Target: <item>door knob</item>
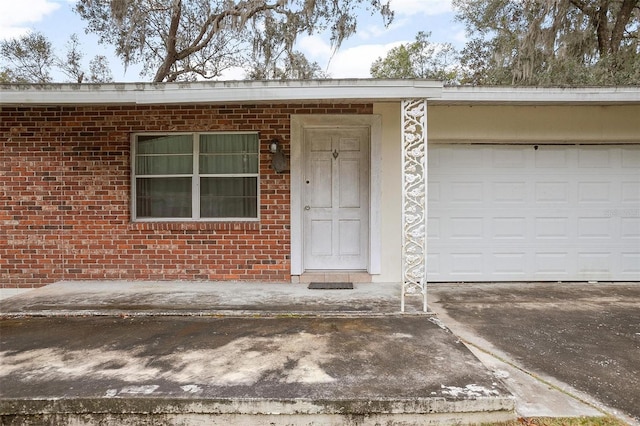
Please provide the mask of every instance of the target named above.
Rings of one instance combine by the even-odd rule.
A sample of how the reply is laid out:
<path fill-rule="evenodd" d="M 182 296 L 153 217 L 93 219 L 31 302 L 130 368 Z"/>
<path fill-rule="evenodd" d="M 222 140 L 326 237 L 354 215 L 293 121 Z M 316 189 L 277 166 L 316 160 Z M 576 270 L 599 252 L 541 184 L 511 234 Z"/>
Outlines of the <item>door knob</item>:
<path fill-rule="evenodd" d="M 310 210 L 310 206 L 308 205 L 307 204 L 304 208 L 304 210 Z"/>

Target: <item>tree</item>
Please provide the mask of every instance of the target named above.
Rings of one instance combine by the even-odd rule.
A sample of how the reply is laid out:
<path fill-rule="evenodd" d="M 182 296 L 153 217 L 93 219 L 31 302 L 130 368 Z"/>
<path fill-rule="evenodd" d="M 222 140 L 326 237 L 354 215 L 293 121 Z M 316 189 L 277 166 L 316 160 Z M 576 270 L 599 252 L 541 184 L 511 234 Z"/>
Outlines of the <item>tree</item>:
<path fill-rule="evenodd" d="M 380 57 L 373 62 L 370 69 L 371 76 L 375 78 L 415 78 L 416 74 L 411 56 L 407 45 L 403 44 L 399 46 L 391 49 L 384 58 Z"/>
<path fill-rule="evenodd" d="M 328 76 L 321 68 L 317 62 L 310 62 L 302 52 L 292 50 L 296 34 L 292 33 L 285 22 L 279 22 L 267 16 L 261 29 L 256 28 L 253 32 L 253 45 L 250 58 L 247 62 L 249 71 L 247 77 L 254 80 L 267 79 L 310 79 L 327 78 Z"/>
<path fill-rule="evenodd" d="M 390 50 L 385 58 L 379 57 L 372 65 L 370 71 L 373 78 L 421 78 L 441 80 L 448 85 L 457 82 L 457 72 L 455 64 L 457 53 L 454 47 L 449 43 L 436 44 L 429 41 L 431 33 L 419 32 L 414 42 L 401 45 Z"/>
<path fill-rule="evenodd" d="M 80 83 L 87 81 L 95 83 L 113 81 L 107 59 L 103 56 L 97 56 L 90 62 L 89 78 L 82 65 L 83 55 L 77 35 L 73 34 L 66 45 L 67 50 L 63 58 L 58 57 L 53 50 L 51 42 L 41 33 L 29 33 L 23 37 L 0 42 L 0 56 L 7 64 L 0 72 L 0 82 L 31 83 L 49 83 L 53 81 L 51 74 L 56 68 L 69 78 L 71 82 Z"/>
<path fill-rule="evenodd" d="M 285 57 L 269 61 L 254 56 L 253 64 L 247 75 L 247 79 L 253 80 L 296 79 L 321 79 L 328 78 L 328 74 L 321 69 L 320 65 L 316 62 L 310 62 L 303 53 L 294 51 L 283 55 Z"/>
<path fill-rule="evenodd" d="M 468 84 L 564 85 L 640 84 L 640 0 L 453 0 L 457 13 L 457 18 L 465 24 L 471 39 L 461 54 L 462 82 Z"/>
<path fill-rule="evenodd" d="M 51 43 L 44 35 L 38 32 L 32 32 L 20 38 L 16 38 L 0 42 L 0 55 L 9 65 L 2 70 L 5 77 L 15 82 L 47 83 L 51 81 L 50 71 L 56 60 Z"/>
<path fill-rule="evenodd" d="M 125 66 L 141 62 L 145 64 L 143 71 L 144 75 L 152 75 L 155 82 L 217 77 L 224 69 L 242 64 L 246 59 L 243 53 L 248 48 L 263 57 L 268 64 L 275 57 L 268 49 L 275 51 L 281 49 L 293 55 L 295 40 L 300 33 L 330 30 L 332 43 L 335 48 L 356 31 L 356 17 L 359 10 L 364 7 L 381 14 L 387 25 L 393 16 L 387 0 L 162 0 L 79 0 L 75 9 L 87 23 L 87 31 L 97 34 L 101 42 L 115 46 L 117 56 L 121 58 Z"/>
<path fill-rule="evenodd" d="M 291 54 L 287 55 L 288 61 L 285 63 L 281 79 L 299 79 L 303 80 L 308 79 L 326 79 L 331 77 L 327 72 L 323 70 L 317 62 L 310 62 L 302 52 L 294 52 Z"/>
<path fill-rule="evenodd" d="M 89 72 L 90 70 L 89 81 L 91 83 L 104 83 L 113 81 L 112 75 L 107 58 L 103 55 L 97 55 L 89 62 Z"/>
<path fill-rule="evenodd" d="M 15 80 L 14 79 L 12 75 L 10 70 L 5 70 L 0 70 L 0 83 L 10 83 Z"/>
<path fill-rule="evenodd" d="M 113 81 L 107 58 L 102 55 L 96 55 L 89 63 L 89 72 L 87 77 L 87 72 L 82 65 L 84 54 L 80 49 L 80 45 L 77 34 L 72 34 L 66 46 L 67 50 L 64 59 L 59 59 L 56 61 L 58 68 L 74 82 L 79 83 L 87 82 L 94 83 L 101 83 Z"/>
<path fill-rule="evenodd" d="M 65 74 L 74 81 L 78 83 L 83 83 L 85 73 L 82 69 L 81 62 L 84 54 L 79 49 L 79 43 L 77 35 L 73 34 L 67 43 L 67 51 L 65 60 L 58 59 L 57 62 L 58 66 L 62 71 Z"/>

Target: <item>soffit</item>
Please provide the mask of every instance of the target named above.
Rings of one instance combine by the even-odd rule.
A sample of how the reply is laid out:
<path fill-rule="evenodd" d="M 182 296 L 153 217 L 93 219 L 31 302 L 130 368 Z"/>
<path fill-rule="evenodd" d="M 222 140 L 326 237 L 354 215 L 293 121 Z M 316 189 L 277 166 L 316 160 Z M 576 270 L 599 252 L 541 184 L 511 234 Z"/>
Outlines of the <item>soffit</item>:
<path fill-rule="evenodd" d="M 350 79 L 346 80 L 249 81 L 166 83 L 128 83 L 88 84 L 4 85 L 0 86 L 0 104 L 32 105 L 37 104 L 75 105 L 80 104 L 134 104 L 138 105 L 163 104 L 198 104 L 324 102 L 364 102 L 395 101 L 407 98 L 424 98 L 429 99 L 441 96 L 443 86 L 440 82 L 429 80 L 396 80 Z"/>
<path fill-rule="evenodd" d="M 439 81 L 415 79 L 385 80 L 376 79 L 331 79 L 325 80 L 247 81 L 216 81 L 173 83 L 119 83 L 97 84 L 0 84 L 0 104 L 7 105 L 104 105 L 131 104 L 135 105 L 172 104 L 227 104 L 304 103 L 308 102 L 347 103 L 396 102 L 406 99 L 424 98 L 431 105 L 597 105 L 640 104 L 640 87 L 539 88 L 517 87 L 443 87 Z"/>
<path fill-rule="evenodd" d="M 431 100 L 428 104 L 439 105 L 606 105 L 629 104 L 640 104 L 640 87 L 600 87 L 566 88 L 510 87 L 488 87 L 445 87 L 440 98 Z"/>

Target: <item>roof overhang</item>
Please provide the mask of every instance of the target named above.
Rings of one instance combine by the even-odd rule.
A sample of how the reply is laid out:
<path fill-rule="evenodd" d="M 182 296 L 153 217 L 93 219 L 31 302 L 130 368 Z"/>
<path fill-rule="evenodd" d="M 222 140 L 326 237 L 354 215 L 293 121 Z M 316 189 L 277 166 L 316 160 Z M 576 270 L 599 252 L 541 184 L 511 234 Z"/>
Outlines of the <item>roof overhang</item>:
<path fill-rule="evenodd" d="M 175 83 L 117 83 L 93 84 L 0 84 L 0 105 L 120 105 L 185 104 L 222 104 L 237 103 L 250 104 L 305 102 L 395 102 L 405 99 L 427 99 L 430 105 L 597 105 L 640 104 L 640 87 L 539 88 L 523 87 L 443 87 L 441 82 L 421 79 L 400 79 L 392 80 L 370 79 L 330 79 L 324 80 L 248 81 L 206 81 Z"/>
<path fill-rule="evenodd" d="M 432 100 L 429 104 L 444 105 L 605 105 L 628 104 L 640 104 L 640 87 L 597 87 L 563 88 L 515 87 L 477 87 L 462 86 L 458 87 L 445 87 L 441 98 Z"/>
<path fill-rule="evenodd" d="M 0 85 L 0 104 L 25 105 L 29 104 L 56 105 L 93 104 L 134 104 L 138 105 L 159 104 L 202 104 L 247 103 L 314 102 L 327 102 L 331 101 L 354 102 L 394 101 L 410 98 L 437 98 L 441 96 L 443 87 L 441 82 L 430 80 L 389 80 L 367 79 L 332 79 L 326 80 L 250 81 L 206 81 L 175 83 L 119 83 L 97 84 L 10 84 Z"/>

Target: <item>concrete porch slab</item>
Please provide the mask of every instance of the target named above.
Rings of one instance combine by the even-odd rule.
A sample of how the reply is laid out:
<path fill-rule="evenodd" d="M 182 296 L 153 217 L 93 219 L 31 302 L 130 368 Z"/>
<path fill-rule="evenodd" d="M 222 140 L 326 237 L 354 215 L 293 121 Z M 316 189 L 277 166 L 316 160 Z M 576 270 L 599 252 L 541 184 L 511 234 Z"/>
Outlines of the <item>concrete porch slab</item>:
<path fill-rule="evenodd" d="M 337 317 L 283 315 L 273 316 L 218 317 L 162 316 L 131 317 L 119 316 L 6 318 L 0 321 L 0 423 L 8 425 L 51 424 L 253 424 L 359 425 L 380 423 L 409 425 L 446 424 L 499 421 L 514 418 L 514 400 L 509 393 L 457 338 L 430 316 L 404 315 Z"/>
<path fill-rule="evenodd" d="M 381 424 L 426 425 L 499 421 L 515 417 L 513 397 L 453 334 L 431 315 L 420 314 L 421 299 L 416 297 L 414 314 L 399 315 L 400 284 L 356 283 L 354 290 L 310 290 L 303 284 L 88 281 L 56 283 L 0 301 L 0 424 L 96 424 L 105 425 L 148 424 L 347 425 Z"/>
<path fill-rule="evenodd" d="M 400 283 L 366 283 L 354 282 L 354 290 L 309 290 L 306 283 L 199 282 L 168 281 L 62 281 L 5 299 L 0 300 L 0 315 L 6 317 L 33 316 L 77 316 L 98 315 L 102 316 L 125 315 L 133 316 L 156 315 L 234 315 L 291 313 L 295 314 L 352 315 L 383 315 L 399 313 L 401 288 Z M 407 313 L 421 313 L 421 297 L 408 298 Z"/>

